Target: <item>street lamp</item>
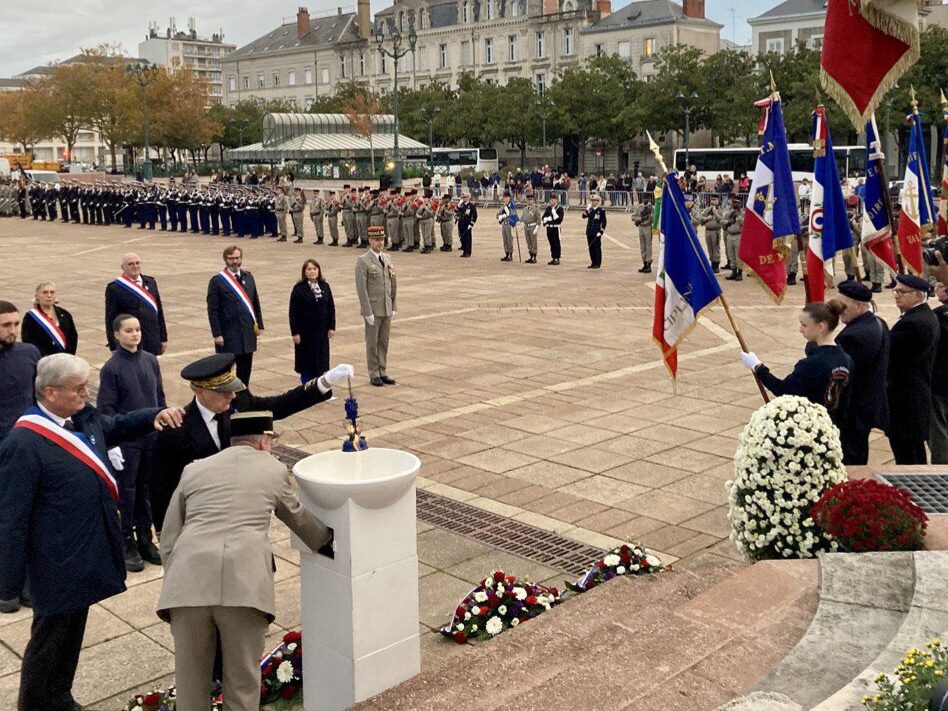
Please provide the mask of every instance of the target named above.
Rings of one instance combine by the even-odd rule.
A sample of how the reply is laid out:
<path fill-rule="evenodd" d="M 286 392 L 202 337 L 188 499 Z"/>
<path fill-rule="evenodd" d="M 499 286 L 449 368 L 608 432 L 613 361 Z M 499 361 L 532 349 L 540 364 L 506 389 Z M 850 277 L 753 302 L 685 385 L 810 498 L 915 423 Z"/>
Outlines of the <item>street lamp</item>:
<path fill-rule="evenodd" d="M 392 43 L 392 49 L 388 50 L 383 45 L 385 38 L 385 25 L 384 21 L 377 26 L 375 37 L 378 50 L 381 56 L 387 56 L 393 59 L 394 67 L 394 79 L 393 86 L 394 98 L 393 102 L 394 128 L 393 160 L 394 166 L 392 187 L 400 187 L 402 178 L 402 163 L 399 150 L 398 107 L 398 72 L 399 60 L 410 52 L 415 52 L 417 37 L 413 23 L 409 24 L 408 38 L 408 47 L 402 49 L 403 36 L 399 27 L 393 23 L 389 24 L 389 37 Z"/>
<path fill-rule="evenodd" d="M 687 172 L 690 166 L 689 140 L 690 136 L 690 116 L 695 107 L 695 103 L 699 97 L 696 91 L 692 91 L 687 98 L 689 103 L 686 104 L 686 98 L 683 93 L 679 92 L 675 98 L 681 104 L 685 117 L 685 133 L 684 137 L 685 159 L 685 172 Z"/>
<path fill-rule="evenodd" d="M 542 146 L 544 153 L 547 146 L 546 132 L 547 124 L 547 120 L 551 112 L 555 105 L 552 99 L 545 94 L 541 94 L 536 100 L 535 104 L 542 121 Z"/>
<path fill-rule="evenodd" d="M 143 114 L 144 149 L 144 159 L 142 165 L 143 179 L 149 183 L 153 177 L 149 143 L 147 102 L 145 88 L 157 78 L 159 70 L 158 65 L 139 64 L 130 64 L 126 66 L 126 75 L 134 79 L 141 88 L 141 98 Z"/>
<path fill-rule="evenodd" d="M 423 107 L 420 111 L 423 121 L 428 125 L 429 147 L 429 172 L 433 174 L 433 124 L 437 115 L 440 113 L 440 108 L 436 107 L 429 111 L 429 110 Z"/>

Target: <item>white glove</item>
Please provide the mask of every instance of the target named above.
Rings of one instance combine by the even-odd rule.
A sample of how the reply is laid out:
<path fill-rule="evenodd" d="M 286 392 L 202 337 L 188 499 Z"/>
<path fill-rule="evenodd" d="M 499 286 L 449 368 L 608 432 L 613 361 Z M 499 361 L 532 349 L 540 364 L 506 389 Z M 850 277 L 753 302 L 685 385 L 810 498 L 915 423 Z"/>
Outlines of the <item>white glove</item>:
<path fill-rule="evenodd" d="M 369 326 L 374 326 L 375 324 L 375 318 L 374 314 L 370 314 L 370 315 L 364 317 L 366 322 Z"/>
<path fill-rule="evenodd" d="M 124 468 L 124 457 L 120 447 L 115 447 L 107 451 L 108 457 L 113 467 L 117 471 L 122 471 Z"/>
<path fill-rule="evenodd" d="M 750 353 L 742 352 L 741 357 L 743 363 L 749 370 L 754 371 L 762 364 L 762 362 L 755 353 L 751 352 Z"/>
<path fill-rule="evenodd" d="M 352 365 L 346 364 L 340 364 L 323 374 L 323 378 L 330 386 L 341 386 L 347 384 L 350 378 L 354 377 L 354 369 Z"/>
<path fill-rule="evenodd" d="M 393 310 L 391 318 L 393 319 L 397 316 L 396 315 L 397 312 Z"/>

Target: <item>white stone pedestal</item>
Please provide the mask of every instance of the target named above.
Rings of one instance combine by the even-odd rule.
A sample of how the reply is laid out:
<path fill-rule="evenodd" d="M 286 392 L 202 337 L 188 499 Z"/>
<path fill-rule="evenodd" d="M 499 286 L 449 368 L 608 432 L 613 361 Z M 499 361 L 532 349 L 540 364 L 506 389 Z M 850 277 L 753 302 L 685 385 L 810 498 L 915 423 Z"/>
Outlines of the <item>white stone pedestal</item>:
<path fill-rule="evenodd" d="M 304 711 L 338 711 L 377 694 L 420 673 L 415 480 L 421 461 L 411 453 L 385 448 L 349 453 L 338 451 L 320 453 L 301 460 L 292 470 L 300 486 L 302 504 L 334 531 L 333 557 L 310 551 L 294 536 L 293 545 L 301 551 Z"/>

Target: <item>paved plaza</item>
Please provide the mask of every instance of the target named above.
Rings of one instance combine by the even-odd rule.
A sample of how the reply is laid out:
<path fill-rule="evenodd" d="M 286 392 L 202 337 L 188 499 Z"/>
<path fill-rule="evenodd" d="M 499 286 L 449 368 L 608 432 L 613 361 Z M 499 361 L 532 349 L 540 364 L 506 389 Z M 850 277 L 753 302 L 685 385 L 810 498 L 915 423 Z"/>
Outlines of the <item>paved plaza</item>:
<path fill-rule="evenodd" d="M 190 392 L 178 373 L 187 362 L 213 351 L 204 302 L 208 278 L 222 267 L 221 249 L 234 241 L 244 248 L 244 265 L 256 278 L 266 326 L 255 361 L 251 390 L 268 395 L 297 385 L 287 318 L 288 296 L 305 257 L 317 258 L 334 292 L 338 326 L 332 345 L 332 363 L 351 362 L 356 370 L 355 388 L 369 445 L 410 450 L 422 459 L 418 488 L 603 549 L 633 536 L 670 563 L 710 551 L 734 560 L 724 491 L 739 433 L 761 399 L 719 305 L 702 318 L 683 348 L 676 391 L 651 338 L 653 295 L 651 275 L 639 275 L 638 240 L 627 214 L 610 212 L 602 270 L 590 271 L 578 208 L 570 209 L 565 222 L 562 266 L 546 266 L 548 251 L 541 236 L 540 265 L 501 263 L 501 238 L 490 208 L 484 208 L 475 231 L 473 259 L 458 259 L 458 253 L 393 254 L 398 283 L 397 317 L 393 323 L 388 372 L 399 386 L 376 389 L 368 384 L 360 313 L 353 280 L 354 262 L 361 250 L 315 246 L 309 222 L 306 244 L 72 225 L 13 219 L 0 219 L 0 296 L 26 310 L 37 282 L 56 281 L 61 305 L 73 313 L 79 332 L 79 353 L 97 368 L 107 360 L 103 298 L 106 283 L 117 276 L 122 255 L 132 250 L 142 256 L 145 273 L 157 277 L 168 320 L 170 349 L 160 360 L 169 404 L 186 405 Z M 76 700 L 92 709 L 116 711 L 133 691 L 171 682 L 173 659 L 170 629 L 155 616 L 161 569 L 151 566 L 128 578 L 129 591 L 92 608 L 75 690 Z M 446 621 L 460 599 L 493 567 L 561 586 L 566 573 L 441 528 L 419 523 L 418 540 L 423 661 L 454 647 L 430 632 Z M 752 279 L 722 283 L 748 344 L 775 373 L 785 375 L 804 349 L 796 324 L 804 288 L 790 287 L 786 305 L 775 306 Z M 341 397 L 278 423 L 282 443 L 310 453 L 338 448 L 344 417 Z M 277 557 L 277 614 L 271 638 L 300 625 L 298 559 L 285 528 L 275 521 L 271 535 Z M 30 612 L 0 616 L 0 711 L 15 708 L 20 658 L 29 635 Z M 887 441 L 875 436 L 870 463 L 891 460 Z M 896 315 L 890 291 L 880 295 L 881 315 L 892 324 Z"/>

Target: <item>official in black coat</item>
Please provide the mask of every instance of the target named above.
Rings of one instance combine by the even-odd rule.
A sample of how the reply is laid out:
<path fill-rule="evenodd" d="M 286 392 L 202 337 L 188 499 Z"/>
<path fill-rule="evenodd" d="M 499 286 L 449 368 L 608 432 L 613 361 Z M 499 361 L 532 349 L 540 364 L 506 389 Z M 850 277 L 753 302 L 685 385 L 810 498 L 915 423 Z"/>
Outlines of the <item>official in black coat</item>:
<path fill-rule="evenodd" d="M 118 494 L 106 449 L 153 430 L 181 423 L 181 410 L 155 408 L 107 418 L 85 402 L 90 368 L 86 362 L 70 354 L 58 354 L 42 359 L 37 367 L 36 388 L 39 405 L 26 411 L 0 446 L 0 599 L 16 598 L 27 576 L 31 582 L 34 610 L 30 640 L 23 655 L 18 708 L 28 710 L 78 708 L 71 693 L 90 605 L 124 591 L 125 568 L 117 502 Z"/>
<path fill-rule="evenodd" d="M 23 316 L 21 328 L 21 340 L 37 347 L 42 357 L 58 353 L 75 354 L 77 350 L 78 334 L 73 318 L 70 312 L 56 304 L 57 296 L 56 285 L 52 282 L 41 282 L 36 288 L 33 308 Z"/>
<path fill-rule="evenodd" d="M 586 220 L 586 239 L 591 262 L 587 268 L 596 269 L 601 268 L 602 254 L 602 239 L 607 223 L 605 210 L 601 206 L 601 198 L 597 193 L 590 196 L 591 204 L 582 214 L 582 218 Z"/>
<path fill-rule="evenodd" d="M 542 223 L 546 229 L 546 235 L 550 246 L 551 254 L 551 259 L 548 264 L 551 265 L 559 265 L 561 254 L 560 232 L 562 223 L 565 216 L 565 209 L 559 205 L 558 197 L 556 193 L 550 193 L 549 204 L 545 209 L 542 218 Z"/>
<path fill-rule="evenodd" d="M 242 253 L 239 247 L 232 245 L 224 250 L 225 269 L 211 278 L 208 285 L 207 298 L 208 317 L 217 353 L 234 353 L 236 360 L 237 377 L 244 385 L 249 385 L 254 353 L 257 347 L 257 335 L 264 327 L 259 298 L 252 273 L 241 269 Z"/>
<path fill-rule="evenodd" d="M 927 304 L 928 282 L 923 278 L 913 275 L 899 275 L 893 293 L 901 315 L 899 319 L 892 327 L 890 334 L 891 344 L 889 365 L 886 382 L 889 405 L 889 434 L 890 445 L 897 464 L 927 464 L 925 445 L 930 436 L 932 403 L 932 375 L 939 338 L 938 319 Z"/>
<path fill-rule="evenodd" d="M 230 445 L 230 417 L 235 412 L 272 411 L 274 420 L 281 420 L 332 397 L 332 386 L 347 383 L 345 372 L 351 376 L 352 366 L 340 365 L 303 385 L 276 396 L 254 396 L 236 376 L 234 356 L 230 354 L 217 354 L 199 360 L 185 367 L 180 375 L 190 382 L 195 398 L 185 407 L 182 427 L 159 434 L 155 449 L 150 490 L 151 512 L 155 527 L 160 532 L 169 503 L 186 465 L 216 453 Z"/>
<path fill-rule="evenodd" d="M 839 423 L 844 465 L 865 465 L 868 461 L 870 432 L 873 428 L 888 431 L 888 397 L 884 386 L 889 364 L 890 338 L 888 326 L 870 310 L 872 292 L 867 286 L 854 281 L 839 284 L 839 300 L 847 306 L 840 319 L 847 325 L 836 337 L 836 342 L 853 361 L 848 415 Z"/>
<path fill-rule="evenodd" d="M 116 317 L 122 314 L 133 316 L 139 320 L 142 334 L 141 349 L 156 356 L 164 353 L 167 349 L 168 335 L 163 307 L 156 280 L 152 276 L 142 275 L 142 260 L 137 254 L 129 253 L 124 256 L 122 262 L 122 275 L 107 285 L 105 292 L 105 329 L 110 350 L 114 351 L 119 347 L 113 333 L 113 325 Z"/>
<path fill-rule="evenodd" d="M 323 277 L 319 263 L 312 259 L 308 259 L 303 263 L 301 279 L 292 289 L 289 302 L 289 325 L 295 347 L 295 371 L 301 375 L 301 382 L 306 383 L 329 369 L 330 357 L 330 339 L 334 336 L 336 325 L 335 305 L 330 287 Z"/>
<path fill-rule="evenodd" d="M 458 224 L 458 229 L 461 246 L 461 257 L 466 258 L 471 257 L 472 247 L 473 227 L 476 223 L 478 216 L 476 204 L 471 199 L 471 195 L 468 190 L 464 190 L 461 195 L 461 200 L 456 208 L 455 217 Z"/>

